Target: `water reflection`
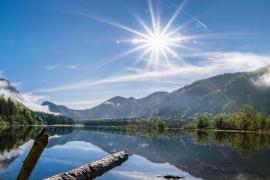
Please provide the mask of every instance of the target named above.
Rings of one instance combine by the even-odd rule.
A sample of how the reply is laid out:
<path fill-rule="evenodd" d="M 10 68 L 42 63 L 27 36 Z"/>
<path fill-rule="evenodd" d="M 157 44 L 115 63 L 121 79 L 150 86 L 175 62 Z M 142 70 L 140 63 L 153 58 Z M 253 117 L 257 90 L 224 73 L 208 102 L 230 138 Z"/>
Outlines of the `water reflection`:
<path fill-rule="evenodd" d="M 39 129 L 27 127 L 12 127 L 10 128 L 0 129 L 0 172 L 3 172 L 18 156 L 22 154 L 30 148 L 33 142 L 30 139 L 36 135 Z"/>
<path fill-rule="evenodd" d="M 50 128 L 51 135 L 50 140 L 35 169 L 31 177 L 33 179 L 38 179 L 57 174 L 61 172 L 70 170 L 81 165 L 100 158 L 110 153 L 122 150 L 127 150 L 133 155 L 120 167 L 118 167 L 101 177 L 101 179 L 141 179 L 143 176 L 154 177 L 167 174 L 185 176 L 189 179 L 196 177 L 206 179 L 236 179 L 240 178 L 249 179 L 270 179 L 270 172 L 268 171 L 270 164 L 270 153 L 269 149 L 270 139 L 269 135 L 261 134 L 228 133 L 176 132 L 130 132 L 122 130 L 112 129 L 73 128 L 69 127 L 67 128 Z M 39 131 L 32 128 L 29 130 L 8 130 L 1 134 L 1 152 L 10 152 L 14 150 L 20 152 L 13 156 L 12 160 L 3 160 L 6 156 L 0 155 L 0 177 L 7 179 L 15 178 L 22 161 L 25 158 L 26 150 L 34 133 Z M 13 145 L 7 139 L 12 139 Z"/>
<path fill-rule="evenodd" d="M 270 135 L 264 134 L 248 133 L 244 133 L 214 132 L 195 132 L 197 133 L 191 132 L 193 133 L 187 133 L 196 143 L 201 144 L 212 144 L 220 146 L 227 146 L 237 151 L 242 158 L 248 158 L 252 157 L 253 154 L 260 151 L 270 149 Z"/>

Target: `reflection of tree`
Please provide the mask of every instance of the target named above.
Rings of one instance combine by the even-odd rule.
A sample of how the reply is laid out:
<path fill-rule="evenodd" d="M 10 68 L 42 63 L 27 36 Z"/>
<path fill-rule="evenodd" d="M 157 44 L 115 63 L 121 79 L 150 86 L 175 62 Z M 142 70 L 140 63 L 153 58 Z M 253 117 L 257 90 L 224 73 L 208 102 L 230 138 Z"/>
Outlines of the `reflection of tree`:
<path fill-rule="evenodd" d="M 143 137 L 148 137 L 163 138 L 170 138 L 168 132 L 169 131 L 155 129 L 151 130 L 140 128 L 142 129 L 135 128 L 137 129 L 127 128 L 122 128 L 100 127 L 85 127 L 84 130 L 93 131 L 103 133 L 117 134 L 126 135 L 131 135 Z"/>
<path fill-rule="evenodd" d="M 20 153 L 21 149 L 20 146 L 24 145 L 27 142 L 37 134 L 40 129 L 41 128 L 35 127 L 23 127 L 13 126 L 8 128 L 0 129 L 0 169 L 6 169 L 16 158 Z"/>
<path fill-rule="evenodd" d="M 197 138 L 197 143 L 202 144 L 206 144 L 208 141 L 208 137 L 209 139 L 208 134 L 209 133 L 205 132 L 197 131 L 197 135 L 198 139 Z"/>
<path fill-rule="evenodd" d="M 249 157 L 256 152 L 266 149 L 270 149 L 270 135 L 266 134 L 248 133 L 242 133 L 222 132 L 190 131 L 186 131 L 185 134 L 187 134 L 189 138 L 193 139 L 197 144 L 212 144 L 220 146 L 229 146 L 235 150 L 239 153 L 241 157 L 245 158 Z M 166 131 L 146 131 L 142 129 L 141 131 L 137 129 L 135 131 L 128 129 L 107 128 L 101 127 L 103 128 L 85 128 L 85 130 L 91 130 L 96 132 L 100 132 L 114 134 L 130 135 L 144 137 L 149 137 L 167 139 L 172 139 L 172 132 Z"/>
<path fill-rule="evenodd" d="M 149 135 L 143 131 L 141 133 L 137 128 L 137 132 L 126 130 L 121 130 L 113 128 L 87 128 L 82 131 L 78 131 L 75 138 L 71 135 L 64 136 L 52 140 L 64 143 L 60 138 L 65 138 L 66 142 L 71 140 L 81 140 L 89 142 L 99 147 L 105 151 L 111 153 L 125 149 L 131 154 L 138 154 L 152 161 L 152 162 L 163 163 L 168 162 L 176 167 L 186 171 L 195 176 L 205 179 L 236 179 L 240 173 L 255 179 L 262 179 L 262 177 L 269 177 L 270 175 L 268 171 L 269 162 L 269 151 L 260 151 L 260 153 L 252 154 L 252 158 L 242 158 L 240 151 L 230 146 L 226 140 L 228 134 L 230 134 L 228 141 L 231 141 L 235 138 L 240 138 L 241 134 L 222 133 L 207 132 L 207 134 L 189 131 L 172 131 L 156 132 L 156 137 L 153 132 Z M 266 138 L 266 139 L 260 141 L 265 141 L 270 140 Z M 251 145 L 249 141 L 246 142 Z M 259 134 L 254 134 L 255 136 Z"/>
<path fill-rule="evenodd" d="M 0 132 L 0 152 L 9 151 L 12 149 L 16 148 L 35 136 L 38 132 L 41 129 L 38 127 L 25 127 L 27 126 L 21 127 L 17 126 L 13 126 L 5 129 L 1 129 Z"/>
<path fill-rule="evenodd" d="M 249 157 L 256 152 L 265 149 L 270 149 L 270 135 L 265 134 L 247 133 L 234 133 L 214 132 L 210 132 L 206 133 L 200 132 L 195 133 L 193 132 L 189 132 L 188 134 L 190 138 L 194 139 L 196 143 L 200 144 L 204 144 L 209 143 L 221 146 L 222 145 L 228 146 L 236 150 L 241 156 L 242 157 L 247 158 Z"/>
<path fill-rule="evenodd" d="M 63 135 L 68 134 L 73 132 L 74 128 L 75 127 L 69 126 L 64 126 L 60 127 L 49 127 L 48 129 L 48 133 L 51 135 L 57 135 L 55 134 L 59 135 Z"/>
<path fill-rule="evenodd" d="M 42 127 L 32 126 L 11 126 L 11 127 L 3 129 L 0 129 L 0 152 L 8 151 L 17 147 L 23 144 L 27 141 L 31 139 L 31 138 L 35 138 L 36 135 L 41 131 Z M 59 135 L 67 134 L 73 132 L 74 127 L 50 127 L 49 126 L 48 131 L 50 135 L 61 134 Z"/>

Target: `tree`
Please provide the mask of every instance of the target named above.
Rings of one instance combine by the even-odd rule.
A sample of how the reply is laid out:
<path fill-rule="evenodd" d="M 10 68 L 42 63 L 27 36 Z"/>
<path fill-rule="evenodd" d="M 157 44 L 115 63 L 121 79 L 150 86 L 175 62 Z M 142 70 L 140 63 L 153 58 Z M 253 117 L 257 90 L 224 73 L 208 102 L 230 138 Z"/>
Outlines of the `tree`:
<path fill-rule="evenodd" d="M 214 117 L 214 127 L 217 129 L 227 129 L 228 128 L 227 125 L 229 123 L 226 122 L 226 118 L 224 114 L 220 114 Z"/>
<path fill-rule="evenodd" d="M 255 109 L 250 105 L 244 105 L 239 112 L 235 113 L 233 117 L 233 121 L 234 121 L 238 128 L 236 129 L 245 130 L 243 131 L 254 130 L 258 130 L 262 127 L 260 127 L 260 123 L 264 117 L 263 116 L 261 113 L 255 111 Z"/>
<path fill-rule="evenodd" d="M 208 128 L 210 124 L 209 121 L 208 117 L 205 115 L 200 115 L 198 116 L 197 117 L 197 128 L 200 129 Z"/>

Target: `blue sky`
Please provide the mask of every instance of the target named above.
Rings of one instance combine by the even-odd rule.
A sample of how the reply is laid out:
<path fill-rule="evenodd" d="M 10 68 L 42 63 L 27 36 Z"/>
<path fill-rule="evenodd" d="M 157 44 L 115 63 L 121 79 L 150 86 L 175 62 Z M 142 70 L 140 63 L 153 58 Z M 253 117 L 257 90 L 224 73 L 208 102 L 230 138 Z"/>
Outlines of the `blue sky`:
<path fill-rule="evenodd" d="M 177 0 L 151 0 L 156 15 L 160 16 L 161 26 L 165 25 L 179 6 L 183 4 L 183 8 L 173 22 L 171 28 L 175 28 L 182 25 L 181 33 L 183 37 L 195 36 L 182 44 L 190 49 L 180 48 L 173 48 L 180 58 L 169 57 L 169 61 L 173 63 L 173 67 L 166 68 L 163 61 L 158 62 L 158 68 L 149 70 L 146 66 L 148 57 L 144 57 L 145 61 L 135 62 L 142 52 L 141 51 L 119 58 L 119 54 L 127 51 L 137 45 L 128 41 L 137 36 L 132 33 L 109 24 L 113 21 L 124 25 L 141 32 L 146 32 L 133 15 L 139 15 L 148 26 L 152 27 L 148 0 L 78 0 L 74 1 L 70 0 L 27 1 L 13 0 L 11 1 L 1 1 L 0 10 L 0 68 L 2 76 L 13 82 L 22 92 L 44 97 L 46 99 L 72 107 L 77 108 L 91 107 L 107 99 L 117 95 L 139 98 L 152 92 L 162 90 L 171 91 L 195 80 L 226 72 L 252 70 L 270 64 L 270 0 L 191 0 L 187 1 Z"/>

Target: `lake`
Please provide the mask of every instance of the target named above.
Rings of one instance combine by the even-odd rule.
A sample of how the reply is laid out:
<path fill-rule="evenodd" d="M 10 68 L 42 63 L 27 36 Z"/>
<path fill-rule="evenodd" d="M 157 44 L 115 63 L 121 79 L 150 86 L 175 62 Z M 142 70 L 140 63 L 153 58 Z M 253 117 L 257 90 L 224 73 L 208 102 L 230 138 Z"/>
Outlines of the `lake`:
<path fill-rule="evenodd" d="M 247 134 L 243 133 L 191 132 L 176 131 L 164 132 L 146 132 L 119 130 L 118 129 L 58 127 L 59 128 L 49 128 L 50 136 L 48 145 L 41 156 L 31 176 L 31 179 L 40 179 L 70 170 L 84 164 L 101 158 L 111 153 L 123 150 L 127 150 L 131 155 L 128 160 L 118 167 L 106 173 L 98 179 L 156 179 L 163 175 L 175 175 L 185 177 L 185 179 L 270 179 L 270 139 L 269 135 L 256 134 L 252 133 Z M 24 127 L 22 128 L 14 127 L 0 130 L 0 179 L 16 179 L 23 162 L 33 143 L 33 138 L 42 129 L 35 127 Z"/>

